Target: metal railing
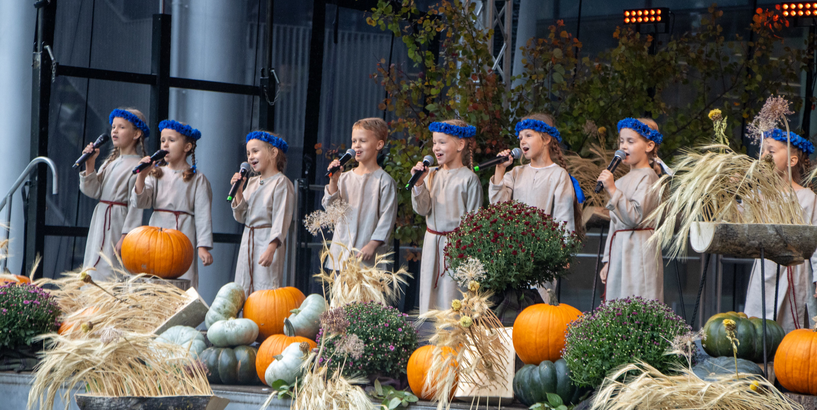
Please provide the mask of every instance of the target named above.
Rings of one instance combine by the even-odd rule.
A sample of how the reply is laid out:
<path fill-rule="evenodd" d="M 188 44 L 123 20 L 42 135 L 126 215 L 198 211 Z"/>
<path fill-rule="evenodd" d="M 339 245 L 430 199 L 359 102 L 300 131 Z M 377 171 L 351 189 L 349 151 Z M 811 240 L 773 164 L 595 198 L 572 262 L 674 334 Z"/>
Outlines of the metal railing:
<path fill-rule="evenodd" d="M 42 163 L 47 164 L 51 171 L 52 177 L 52 194 L 55 195 L 58 193 L 58 180 L 55 163 L 49 157 L 40 156 L 35 158 L 29 163 L 0 203 L 0 211 L 7 206 L 2 231 L 3 238 L 0 242 L 1 243 L 9 238 L 11 226 L 12 202 L 12 196 L 26 179 L 37 164 Z M 5 272 L 7 269 L 8 258 L 4 258 L 0 263 L 2 265 L 0 272 Z"/>

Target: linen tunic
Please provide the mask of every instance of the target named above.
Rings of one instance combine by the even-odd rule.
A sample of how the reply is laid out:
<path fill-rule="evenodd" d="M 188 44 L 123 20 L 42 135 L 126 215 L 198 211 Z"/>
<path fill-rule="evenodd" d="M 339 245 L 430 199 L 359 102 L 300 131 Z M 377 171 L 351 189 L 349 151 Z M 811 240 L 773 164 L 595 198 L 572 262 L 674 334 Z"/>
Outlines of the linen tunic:
<path fill-rule="evenodd" d="M 89 173 L 85 171 L 79 173 L 80 191 L 87 196 L 100 201 L 95 208 L 90 223 L 83 264 L 84 269 L 95 267 L 97 270 L 89 272 L 94 281 L 114 280 L 114 269 L 123 270 L 115 254 L 115 245 L 122 235 L 141 225 L 143 211 L 129 203 L 130 194 L 135 184 L 136 178 L 132 171 L 138 164 L 142 157 L 138 155 L 121 155 L 97 171 Z M 114 263 L 113 268 L 105 259 Z"/>
<path fill-rule="evenodd" d="M 609 263 L 606 287 L 606 301 L 631 296 L 640 296 L 647 299 L 653 299 L 663 302 L 663 262 L 660 251 L 656 246 L 647 243 L 653 234 L 652 227 L 645 224 L 644 220 L 660 203 L 659 195 L 651 190 L 652 185 L 660 179 L 652 168 L 633 168 L 625 175 L 615 182 L 617 190 L 605 207 L 610 210 L 611 221 L 602 262 Z"/>
<path fill-rule="evenodd" d="M 798 265 L 790 267 L 780 266 L 780 275 L 777 300 L 777 321 L 787 333 L 795 329 L 803 327 L 806 317 L 806 307 L 809 307 L 808 318 L 817 314 L 815 310 L 813 282 L 817 277 L 813 277 L 817 267 L 817 252 L 810 259 Z M 761 274 L 760 259 L 754 261 L 747 291 L 745 313 L 750 316 L 762 317 L 761 282 L 765 283 L 766 301 L 766 319 L 774 319 L 775 305 L 775 284 L 777 276 L 778 264 L 770 260 L 765 260 L 765 280 L 761 281 Z M 804 188 L 795 192 L 798 200 L 803 209 L 804 220 L 813 225 L 817 225 L 817 197 L 811 189 Z"/>
<path fill-rule="evenodd" d="M 375 257 L 388 253 L 391 249 L 390 241 L 397 214 L 397 198 L 396 181 L 381 168 L 373 172 L 361 175 L 356 174 L 353 170 L 342 173 L 338 181 L 338 190 L 333 194 L 329 194 L 327 185 L 321 202 L 324 209 L 340 199 L 348 203 L 348 208 L 344 216 L 336 223 L 330 247 L 330 255 L 325 262 L 324 266 L 329 269 L 335 269 L 335 261 L 340 269 L 342 261 L 346 260 L 353 249 L 360 250 L 373 239 L 384 243 L 375 250 Z M 364 261 L 367 266 L 372 264 Z"/>
<path fill-rule="evenodd" d="M 493 176 L 489 183 L 489 199 L 492 204 L 513 199 L 520 202 L 543 210 L 551 216 L 556 222 L 565 222 L 565 227 L 568 232 L 575 231 L 574 210 L 575 194 L 572 182 L 567 171 L 554 162 L 548 166 L 540 168 L 534 168 L 529 164 L 515 167 L 505 174 L 501 183 L 495 183 Z M 555 289 L 555 281 L 536 288 L 545 302 L 549 302 L 549 296 L 545 288 Z"/>
<path fill-rule="evenodd" d="M 172 170 L 165 167 L 161 179 L 151 175 L 146 178 L 144 187 L 140 195 L 133 190 L 131 200 L 137 208 L 145 209 L 155 208 L 149 222 L 150 226 L 179 230 L 187 236 L 193 246 L 194 252 L 194 258 L 190 268 L 181 278 L 191 280 L 191 287 L 198 288 L 198 275 L 197 271 L 198 263 L 198 247 L 212 249 L 212 218 L 211 214 L 212 198 L 212 192 L 210 184 L 206 177 L 200 172 L 195 173 L 191 180 L 186 183 L 183 179 L 183 170 Z"/>
<path fill-rule="evenodd" d="M 452 170 L 435 168 L 431 169 L 423 184 L 412 189 L 412 207 L 416 213 L 426 217 L 427 230 L 424 237 L 419 283 L 420 289 L 419 296 L 420 302 L 419 309 L 421 314 L 433 309 L 449 309 L 452 301 L 461 297 L 457 283 L 448 275 L 444 251 L 447 241 L 445 234 L 456 229 L 466 213 L 479 209 L 482 203 L 482 186 L 476 174 L 467 167 L 462 167 Z"/>
<path fill-rule="evenodd" d="M 244 191 L 242 201 L 234 200 L 232 204 L 233 214 L 236 221 L 245 225 L 242 237 L 237 261 L 235 282 L 242 286 L 248 296 L 254 291 L 281 287 L 287 245 L 286 238 L 292 219 L 295 203 L 293 183 L 282 173 L 280 172 L 263 180 L 258 176 L 250 178 Z M 274 254 L 272 264 L 267 267 L 261 266 L 258 261 L 262 254 L 276 238 L 280 243 Z"/>

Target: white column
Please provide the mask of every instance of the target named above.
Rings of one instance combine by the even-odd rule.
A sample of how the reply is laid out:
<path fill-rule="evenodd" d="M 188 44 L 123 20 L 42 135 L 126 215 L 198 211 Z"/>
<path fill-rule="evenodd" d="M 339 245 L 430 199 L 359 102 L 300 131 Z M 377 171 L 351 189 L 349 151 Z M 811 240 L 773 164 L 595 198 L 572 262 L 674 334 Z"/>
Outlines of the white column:
<path fill-rule="evenodd" d="M 216 0 L 174 0 L 172 14 L 171 76 L 234 83 L 244 83 L 248 71 L 247 42 L 250 26 L 246 23 L 247 5 L 242 1 Z M 221 93 L 171 89 L 169 110 L 171 118 L 187 123 L 203 132 L 196 151 L 198 169 L 206 175 L 213 189 L 213 204 L 212 209 L 213 231 L 221 233 L 240 233 L 243 229 L 234 219 L 226 199 L 232 174 L 237 171 L 245 152 L 243 138 L 250 130 L 246 125 L 249 115 L 249 107 L 246 103 L 248 97 Z M 235 256 L 238 246 L 230 244 L 215 244 L 212 252 L 214 264 L 204 268 L 199 262 L 199 292 L 206 301 L 211 301 L 220 287 L 233 277 L 235 269 Z"/>
<path fill-rule="evenodd" d="M 31 1 L 0 1 L 0 79 L 0 89 L 3 93 L 0 103 L 0 150 L 3 154 L 3 158 L 0 162 L 0 196 L 4 196 L 30 160 L 30 139 L 32 70 L 31 66 L 36 12 Z M 11 241 L 9 252 L 11 256 L 7 266 L 14 274 L 18 274 L 23 256 L 23 207 L 19 194 L 14 195 L 10 237 Z M 4 209 L 1 213 L 0 222 L 4 222 L 6 213 Z"/>
<path fill-rule="evenodd" d="M 514 47 L 514 59 L 512 67 L 512 76 L 523 74 L 524 68 L 522 63 L 523 55 L 519 48 L 526 46 L 528 40 L 536 35 L 536 25 L 539 14 L 539 10 L 544 2 L 540 0 L 520 0 L 519 17 L 517 23 L 517 34 L 516 43 Z M 513 87 L 519 84 L 522 80 L 515 80 Z"/>

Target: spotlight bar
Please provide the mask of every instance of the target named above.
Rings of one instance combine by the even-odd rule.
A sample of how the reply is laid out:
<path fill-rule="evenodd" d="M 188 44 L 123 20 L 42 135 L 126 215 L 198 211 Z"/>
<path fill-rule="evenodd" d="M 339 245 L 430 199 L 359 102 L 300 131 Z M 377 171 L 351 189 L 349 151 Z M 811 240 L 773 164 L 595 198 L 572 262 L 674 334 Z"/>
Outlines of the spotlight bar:
<path fill-rule="evenodd" d="M 646 9 L 634 9 L 624 10 L 623 14 L 624 24 L 652 24 L 665 23 L 669 17 L 669 8 L 648 8 Z"/>
<path fill-rule="evenodd" d="M 776 8 L 781 11 L 784 17 L 813 17 L 817 16 L 817 2 L 785 2 L 777 5 Z"/>

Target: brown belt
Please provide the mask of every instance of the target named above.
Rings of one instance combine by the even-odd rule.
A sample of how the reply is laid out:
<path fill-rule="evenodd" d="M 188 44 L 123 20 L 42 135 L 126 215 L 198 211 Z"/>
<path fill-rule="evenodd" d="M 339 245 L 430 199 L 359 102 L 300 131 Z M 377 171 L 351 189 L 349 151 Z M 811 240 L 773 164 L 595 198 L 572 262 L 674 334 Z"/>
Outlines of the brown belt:
<path fill-rule="evenodd" d="M 248 241 L 248 264 L 250 283 L 250 295 L 254 290 L 254 280 L 253 276 L 254 264 L 254 233 L 256 229 L 264 229 L 273 227 L 271 224 L 265 224 L 267 225 L 249 226 L 245 225 L 246 228 L 249 228 Z"/>
<path fill-rule="evenodd" d="M 123 206 L 127 207 L 129 205 L 127 203 L 101 200 L 99 202 L 107 205 L 106 209 L 104 213 L 103 222 L 103 235 L 101 244 L 100 249 L 100 254 L 97 259 L 93 266 L 96 267 L 101 259 L 101 253 L 104 249 L 107 229 L 110 229 L 112 206 Z"/>
<path fill-rule="evenodd" d="M 178 230 L 179 228 L 179 217 L 180 215 L 184 215 L 193 216 L 191 213 L 183 211 L 179 211 L 163 209 L 154 209 L 154 212 L 161 212 L 170 213 L 174 214 L 175 218 L 175 227 L 174 229 Z"/>

